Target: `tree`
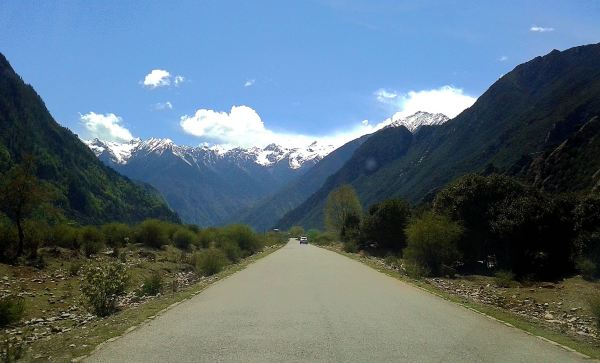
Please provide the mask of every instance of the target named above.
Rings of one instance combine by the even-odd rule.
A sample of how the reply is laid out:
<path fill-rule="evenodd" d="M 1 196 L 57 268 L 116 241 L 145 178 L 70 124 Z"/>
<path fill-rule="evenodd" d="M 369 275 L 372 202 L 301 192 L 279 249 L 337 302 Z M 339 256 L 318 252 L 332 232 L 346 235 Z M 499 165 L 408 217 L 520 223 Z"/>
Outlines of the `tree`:
<path fill-rule="evenodd" d="M 405 229 L 411 214 L 410 205 L 405 200 L 399 199 L 389 199 L 369 207 L 369 213 L 364 217 L 361 230 L 361 243 L 364 245 L 375 243 L 379 249 L 396 252 L 400 252 L 406 245 L 406 240 Z"/>
<path fill-rule="evenodd" d="M 339 187 L 330 192 L 328 196 L 324 210 L 324 220 L 326 228 L 330 231 L 340 236 L 344 225 L 350 215 L 356 216 L 360 219 L 362 212 L 362 208 L 356 192 L 352 186 L 346 184 Z"/>
<path fill-rule="evenodd" d="M 419 266 L 425 271 L 427 275 L 438 276 L 443 273 L 444 269 L 450 267 L 460 256 L 457 243 L 461 236 L 463 230 L 461 226 L 455 222 L 444 216 L 431 213 L 426 213 L 421 217 L 411 222 L 406 229 L 407 241 L 407 246 L 404 251 L 404 255 L 407 260 Z"/>
<path fill-rule="evenodd" d="M 299 226 L 293 226 L 289 229 L 288 234 L 293 238 L 298 238 L 304 234 L 305 232 L 303 227 Z"/>
<path fill-rule="evenodd" d="M 6 174 L 0 186 L 0 208 L 16 226 L 18 234 L 18 241 L 16 257 L 22 256 L 24 252 L 25 237 L 24 228 L 24 220 L 29 217 L 42 205 L 50 200 L 50 194 L 48 189 L 35 175 L 35 165 L 31 156 L 25 156 L 22 163 L 12 167 Z"/>

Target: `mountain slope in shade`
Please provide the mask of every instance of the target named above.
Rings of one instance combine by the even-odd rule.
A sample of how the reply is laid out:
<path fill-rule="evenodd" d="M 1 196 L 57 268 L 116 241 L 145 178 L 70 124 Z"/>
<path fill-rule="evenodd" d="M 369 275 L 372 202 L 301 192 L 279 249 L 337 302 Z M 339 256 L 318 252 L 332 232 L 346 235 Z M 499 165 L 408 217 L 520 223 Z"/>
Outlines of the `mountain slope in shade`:
<path fill-rule="evenodd" d="M 303 174 L 332 150 L 332 146 L 314 143 L 304 148 L 287 148 L 273 144 L 260 148 L 238 148 L 226 150 L 216 147 L 198 147 L 180 146 L 167 139 L 134 140 L 123 144 L 107 142 L 96 139 L 86 142 L 92 151 L 105 163 L 121 173 L 134 179 L 149 183 L 160 191 L 169 203 L 180 215 L 185 222 L 207 226 L 235 222 L 234 216 L 253 206 L 259 201 Z"/>
<path fill-rule="evenodd" d="M 259 231 L 265 230 L 273 227 L 277 227 L 276 224 L 283 215 L 297 206 L 305 200 L 312 194 L 319 189 L 327 177 L 339 170 L 348 159 L 352 156 L 354 152 L 370 135 L 366 135 L 357 139 L 350 141 L 326 156 L 304 174 L 288 184 L 279 190 L 273 195 L 260 202 L 254 207 L 235 216 L 232 220 L 248 224 Z"/>
<path fill-rule="evenodd" d="M 64 210 L 67 216 L 83 223 L 102 223 L 111 221 L 134 222 L 153 217 L 171 220 L 178 219 L 155 190 L 146 185 L 139 185 L 120 175 L 100 162 L 90 150 L 69 130 L 60 126 L 51 116 L 39 95 L 16 74 L 4 56 L 0 54 L 0 154 L 8 155 L 11 163 L 18 163 L 25 154 L 33 155 L 37 168 L 38 177 L 52 185 L 58 194 L 56 204 Z"/>
<path fill-rule="evenodd" d="M 430 193 L 434 192 L 455 178 L 470 172 L 478 172 L 490 168 L 509 174 L 519 161 L 533 154 L 551 151 L 577 132 L 587 122 L 600 113 L 600 43 L 568 49 L 562 52 L 555 50 L 543 57 L 539 57 L 520 65 L 497 81 L 469 108 L 453 119 L 439 126 L 423 126 L 413 135 L 393 138 L 394 128 L 382 129 L 369 139 L 389 136 L 389 148 L 398 148 L 404 151 L 392 157 L 388 156 L 384 166 L 379 160 L 385 146 L 365 142 L 346 164 L 357 167 L 371 158 L 378 166 L 370 171 L 364 163 L 363 168 L 354 170 L 345 166 L 340 171 L 329 178 L 322 188 L 301 205 L 282 218 L 280 225 L 284 227 L 299 223 L 307 227 L 322 226 L 322 210 L 325 198 L 332 189 L 341 184 L 348 183 L 355 187 L 364 206 L 391 197 L 403 197 L 413 202 L 417 202 Z"/>

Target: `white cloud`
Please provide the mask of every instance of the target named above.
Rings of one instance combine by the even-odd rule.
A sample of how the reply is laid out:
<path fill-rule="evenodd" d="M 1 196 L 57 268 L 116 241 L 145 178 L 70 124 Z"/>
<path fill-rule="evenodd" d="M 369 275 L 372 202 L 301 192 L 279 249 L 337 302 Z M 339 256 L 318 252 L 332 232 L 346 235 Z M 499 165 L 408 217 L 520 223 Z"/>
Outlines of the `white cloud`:
<path fill-rule="evenodd" d="M 255 79 L 251 79 L 247 80 L 244 84 L 244 87 L 250 87 L 254 85 L 255 83 Z"/>
<path fill-rule="evenodd" d="M 133 137 L 130 131 L 121 125 L 123 119 L 112 113 L 102 114 L 97 114 L 93 112 L 90 112 L 86 114 L 80 114 L 80 120 L 92 138 L 98 138 L 102 140 L 120 142 L 125 142 L 130 141 Z"/>
<path fill-rule="evenodd" d="M 184 77 L 180 75 L 173 76 L 171 73 L 166 70 L 159 69 L 155 69 L 148 73 L 145 77 L 141 84 L 145 87 L 152 89 L 160 87 L 170 86 L 172 84 L 178 86 L 185 81 Z"/>
<path fill-rule="evenodd" d="M 173 109 L 173 106 L 171 102 L 169 101 L 165 101 L 167 102 L 159 102 L 153 105 L 154 110 L 162 111 L 163 110 L 169 110 Z"/>
<path fill-rule="evenodd" d="M 502 56 L 498 59 L 501 63 L 502 62 L 507 61 L 508 59 L 508 57 L 504 55 Z"/>
<path fill-rule="evenodd" d="M 539 33 L 547 32 L 551 32 L 555 30 L 553 27 L 547 27 L 533 26 L 528 29 L 532 32 L 541 32 Z"/>
<path fill-rule="evenodd" d="M 401 94 L 394 91 L 380 90 L 376 91 L 375 94 L 377 101 L 389 107 L 394 114 L 393 119 L 403 118 L 411 115 L 419 111 L 424 111 L 434 113 L 442 113 L 451 118 L 453 118 L 465 109 L 469 107 L 475 102 L 476 98 L 465 94 L 462 89 L 447 85 L 436 89 L 416 91 L 411 91 Z"/>
<path fill-rule="evenodd" d="M 382 89 L 375 92 L 378 101 L 390 108 L 390 112 L 393 116 L 378 123 L 371 123 L 367 120 L 359 121 L 341 130 L 336 130 L 320 135 L 313 135 L 274 130 L 267 127 L 257 112 L 249 106 L 233 106 L 229 112 L 222 112 L 209 109 L 199 109 L 192 115 L 185 115 L 180 118 L 180 125 L 185 132 L 201 138 L 201 142 L 209 142 L 213 144 L 220 144 L 228 148 L 239 146 L 243 147 L 258 146 L 264 146 L 270 143 L 275 143 L 292 147 L 299 147 L 306 146 L 315 141 L 327 145 L 340 146 L 349 141 L 366 134 L 372 133 L 388 125 L 394 120 L 412 115 L 418 111 L 425 111 L 435 113 L 441 112 L 452 118 L 475 102 L 475 98 L 464 94 L 463 90 L 449 86 L 444 86 L 437 89 L 417 91 L 413 91 L 403 94 L 396 92 Z"/>

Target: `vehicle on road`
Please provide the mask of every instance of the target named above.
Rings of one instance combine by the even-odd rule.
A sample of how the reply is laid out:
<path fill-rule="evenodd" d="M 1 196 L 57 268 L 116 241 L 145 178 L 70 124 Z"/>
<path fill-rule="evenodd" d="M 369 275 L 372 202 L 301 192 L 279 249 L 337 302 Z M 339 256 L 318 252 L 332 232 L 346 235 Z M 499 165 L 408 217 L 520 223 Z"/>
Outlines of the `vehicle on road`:
<path fill-rule="evenodd" d="M 301 236 L 299 239 L 300 244 L 308 244 L 308 240 L 306 236 Z"/>

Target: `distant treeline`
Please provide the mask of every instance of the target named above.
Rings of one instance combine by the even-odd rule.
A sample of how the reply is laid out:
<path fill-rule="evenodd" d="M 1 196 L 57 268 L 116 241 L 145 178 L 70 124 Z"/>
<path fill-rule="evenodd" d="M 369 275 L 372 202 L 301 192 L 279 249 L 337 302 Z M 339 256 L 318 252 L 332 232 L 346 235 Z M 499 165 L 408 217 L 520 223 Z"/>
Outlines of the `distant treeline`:
<path fill-rule="evenodd" d="M 483 176 L 474 174 L 461 177 L 435 194 L 431 201 L 412 209 L 403 199 L 389 199 L 371 206 L 366 213 L 362 212 L 357 196 L 351 186 L 345 184 L 330 193 L 325 209 L 325 223 L 329 231 L 341 239 L 347 251 L 363 250 L 378 255 L 393 255 L 403 258 L 406 269 L 421 275 L 452 275 L 456 273 L 493 273 L 497 271 L 509 271 L 520 279 L 556 279 L 578 271 L 588 278 L 596 278 L 600 264 L 600 195 L 593 193 L 585 195 L 557 195 L 545 193 L 510 177 L 498 175 Z"/>

